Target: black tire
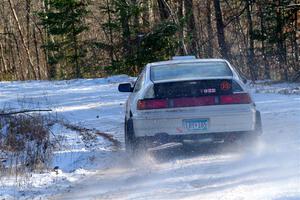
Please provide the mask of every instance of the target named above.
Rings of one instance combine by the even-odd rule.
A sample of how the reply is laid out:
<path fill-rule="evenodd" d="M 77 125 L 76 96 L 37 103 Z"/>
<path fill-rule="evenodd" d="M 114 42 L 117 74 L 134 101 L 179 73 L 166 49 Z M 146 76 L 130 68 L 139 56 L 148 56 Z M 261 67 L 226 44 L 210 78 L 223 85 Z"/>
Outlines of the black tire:
<path fill-rule="evenodd" d="M 261 115 L 259 111 L 256 111 L 256 116 L 255 129 L 256 135 L 260 135 L 258 136 L 262 135 L 263 132 L 262 125 Z"/>
<path fill-rule="evenodd" d="M 235 142 L 234 140 L 233 143 L 235 143 L 241 148 L 248 148 L 255 147 L 260 141 L 260 136 L 261 136 L 263 132 L 262 127 L 261 115 L 259 111 L 256 111 L 255 124 L 255 130 L 251 131 L 247 131 L 243 133 L 242 132 Z M 228 144 L 229 144 L 233 145 L 229 142 L 225 143 Z"/>
<path fill-rule="evenodd" d="M 132 119 L 131 118 L 127 120 L 125 120 L 125 148 L 126 152 L 131 154 L 132 153 L 136 150 L 136 139 L 134 134 L 133 123 Z"/>
<path fill-rule="evenodd" d="M 261 136 L 263 132 L 262 127 L 261 115 L 259 111 L 256 111 L 255 128 L 255 130 L 250 132 L 246 132 L 242 137 L 242 141 L 245 146 L 250 146 L 248 147 L 255 146 L 259 143 L 260 139 L 260 135 Z"/>

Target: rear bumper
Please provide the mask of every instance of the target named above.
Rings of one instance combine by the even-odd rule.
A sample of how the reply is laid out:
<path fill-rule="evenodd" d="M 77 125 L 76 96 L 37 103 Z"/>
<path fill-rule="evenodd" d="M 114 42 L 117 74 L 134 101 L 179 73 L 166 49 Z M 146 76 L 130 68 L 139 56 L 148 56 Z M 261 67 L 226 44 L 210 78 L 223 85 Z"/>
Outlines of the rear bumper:
<path fill-rule="evenodd" d="M 135 137 L 154 137 L 157 135 L 165 134 L 172 138 L 189 137 L 204 137 L 208 134 L 220 134 L 237 133 L 251 131 L 255 130 L 256 115 L 256 111 L 253 106 L 245 105 L 239 105 L 237 106 L 228 106 L 221 109 L 215 109 L 215 111 L 213 107 L 199 109 L 195 108 L 194 110 L 180 110 L 175 112 L 166 110 L 165 112 L 142 113 L 141 115 L 135 116 L 132 118 L 135 135 Z M 184 129 L 183 120 L 187 119 L 208 119 L 208 129 L 204 131 L 193 131 Z"/>
<path fill-rule="evenodd" d="M 230 142 L 241 139 L 246 138 L 248 138 L 252 136 L 255 137 L 259 135 L 254 131 L 248 131 L 246 132 L 232 132 L 214 133 L 200 134 L 178 135 L 170 135 L 162 134 L 154 136 L 138 137 L 135 139 L 139 141 L 139 142 L 156 145 L 159 144 L 174 143 L 172 142 L 179 143 L 193 143 L 197 144 L 202 143 L 206 143 L 210 144 L 217 143 L 223 143 Z"/>

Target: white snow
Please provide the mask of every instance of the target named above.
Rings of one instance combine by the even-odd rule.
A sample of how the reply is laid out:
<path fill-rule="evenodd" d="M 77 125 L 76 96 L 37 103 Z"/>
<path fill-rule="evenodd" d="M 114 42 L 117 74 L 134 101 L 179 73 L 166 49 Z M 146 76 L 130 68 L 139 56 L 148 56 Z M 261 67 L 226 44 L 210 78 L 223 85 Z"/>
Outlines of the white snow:
<path fill-rule="evenodd" d="M 103 79 L 99 79 L 62 81 L 52 81 L 0 82 L 0 107 L 12 110 L 33 109 L 53 109 L 52 114 L 73 124 L 111 134 L 118 140 L 123 141 L 123 106 L 128 94 L 121 94 L 117 92 L 117 87 L 119 82 L 133 81 L 127 76 L 123 75 Z M 0 199 L 17 199 L 21 198 L 25 199 L 50 195 L 66 188 L 74 182 L 81 179 L 85 176 L 94 173 L 95 169 L 100 169 L 108 167 L 119 161 L 114 161 L 111 155 L 119 154 L 109 141 L 104 138 L 99 137 L 90 144 L 86 144 L 82 138 L 77 132 L 67 129 L 59 124 L 55 124 L 52 129 L 58 144 L 52 160 L 52 167 L 59 166 L 58 173 L 51 171 L 52 170 L 39 174 L 27 174 L 23 176 L 15 177 L 4 177 L 0 175 Z"/>
<path fill-rule="evenodd" d="M 251 86 L 250 86 L 253 91 L 257 93 L 274 93 L 290 95 L 294 94 L 299 95 L 300 95 L 300 84 L 298 83 L 273 83 L 273 82 L 269 80 L 264 80 L 266 81 L 257 81 L 256 84 L 251 84 Z"/>
<path fill-rule="evenodd" d="M 0 174 L 0 199 L 146 199 L 279 199 L 300 199 L 300 97 L 296 91 L 300 88 L 300 84 L 269 84 L 263 82 L 250 86 L 255 102 L 262 115 L 264 134 L 260 143 L 254 151 L 234 151 L 230 150 L 213 152 L 183 152 L 179 150 L 175 154 L 160 159 L 147 154 L 133 160 L 128 158 L 124 151 L 123 123 L 124 115 L 124 104 L 128 95 L 117 91 L 118 83 L 134 80 L 124 75 L 101 79 L 96 79 L 61 81 L 0 82 L 0 106 L 17 110 L 21 108 L 52 108 L 52 113 L 65 120 L 69 123 L 111 134 L 123 145 L 117 148 L 108 140 L 99 136 L 90 143 L 86 143 L 80 134 L 59 124 L 55 124 L 52 128 L 55 138 L 59 138 L 58 145 L 53 157 L 52 167 L 59 166 L 58 170 L 54 171 L 50 169 L 40 173 L 35 173 L 17 177 L 5 177 Z"/>

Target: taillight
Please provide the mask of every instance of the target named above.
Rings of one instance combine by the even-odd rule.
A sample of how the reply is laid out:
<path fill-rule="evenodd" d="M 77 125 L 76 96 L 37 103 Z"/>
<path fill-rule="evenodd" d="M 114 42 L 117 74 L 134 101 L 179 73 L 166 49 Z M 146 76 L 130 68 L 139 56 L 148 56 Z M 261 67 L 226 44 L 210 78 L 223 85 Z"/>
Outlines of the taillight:
<path fill-rule="evenodd" d="M 213 96 L 208 96 L 206 97 L 201 97 L 187 98 L 183 98 L 173 99 L 173 107 L 186 107 L 199 106 L 210 105 L 214 105 L 215 103 L 215 97 Z"/>
<path fill-rule="evenodd" d="M 250 94 L 244 93 L 240 93 L 238 94 L 224 95 L 220 96 L 220 104 L 247 104 L 252 103 L 252 101 L 249 95 Z"/>
<path fill-rule="evenodd" d="M 169 108 L 188 107 L 198 106 L 213 105 L 214 105 L 216 100 L 214 99 L 217 98 L 213 96 L 209 96 L 207 97 L 195 97 L 187 98 L 189 97 L 184 98 L 168 99 L 150 99 L 138 100 L 137 105 L 137 109 L 140 110 L 156 109 Z"/>
<path fill-rule="evenodd" d="M 137 105 L 137 109 L 140 110 L 154 109 L 158 109 L 167 108 L 168 107 L 168 103 L 167 99 L 151 99 L 149 100 L 138 100 Z"/>
<path fill-rule="evenodd" d="M 148 99 L 138 100 L 137 105 L 137 109 L 140 110 L 158 109 L 169 108 L 187 107 L 202 106 L 217 105 L 238 104 L 247 104 L 252 103 L 251 97 L 246 93 L 239 93 L 238 94 L 224 95 L 220 96 L 216 96 L 194 97 L 186 97 L 182 98 L 166 99 Z"/>

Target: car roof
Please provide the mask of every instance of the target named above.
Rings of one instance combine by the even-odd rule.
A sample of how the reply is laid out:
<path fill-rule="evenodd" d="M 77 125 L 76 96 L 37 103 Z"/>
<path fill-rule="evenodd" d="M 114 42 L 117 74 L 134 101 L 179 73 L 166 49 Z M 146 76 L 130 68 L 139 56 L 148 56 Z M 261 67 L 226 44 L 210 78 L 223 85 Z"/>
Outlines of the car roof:
<path fill-rule="evenodd" d="M 150 67 L 160 66 L 163 65 L 180 64 L 188 63 L 192 63 L 209 62 L 227 62 L 226 60 L 222 59 L 176 59 L 174 60 L 162 61 L 150 63 L 147 65 Z"/>
<path fill-rule="evenodd" d="M 209 79 L 216 79 L 225 78 L 223 79 L 233 78 L 239 80 L 239 77 L 236 71 L 235 70 L 227 60 L 218 58 L 210 59 L 199 59 L 193 58 L 187 59 L 187 57 L 183 58 L 185 59 L 176 59 L 164 61 L 160 61 L 151 63 L 148 63 L 146 66 L 148 72 L 150 72 L 150 69 L 153 67 L 165 65 L 179 64 L 190 63 L 196 63 L 215 62 L 223 62 L 227 63 L 233 74 L 233 76 L 216 77 L 212 77 Z M 153 82 L 157 83 L 162 82 L 168 82 L 171 80 L 167 80 L 153 81 L 150 77 L 150 73 L 147 73 L 146 78 L 147 76 L 147 80 L 151 80 Z M 197 78 L 197 80 L 204 79 L 206 78 Z M 172 80 L 175 81 L 180 81 L 178 80 Z M 182 78 L 181 80 L 183 80 Z"/>

